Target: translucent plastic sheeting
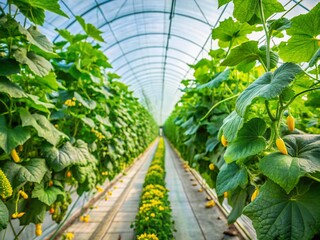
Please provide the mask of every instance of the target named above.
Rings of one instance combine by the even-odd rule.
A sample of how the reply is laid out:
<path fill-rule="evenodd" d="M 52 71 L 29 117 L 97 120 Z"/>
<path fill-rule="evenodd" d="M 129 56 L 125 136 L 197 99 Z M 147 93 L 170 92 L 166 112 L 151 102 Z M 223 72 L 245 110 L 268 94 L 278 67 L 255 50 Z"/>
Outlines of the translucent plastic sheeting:
<path fill-rule="evenodd" d="M 111 71 L 115 71 L 129 87 L 154 116 L 158 123 L 162 124 L 171 112 L 175 104 L 179 99 L 182 93 L 179 89 L 181 79 L 193 79 L 193 72 L 188 65 L 196 63 L 201 57 L 206 57 L 209 50 L 217 47 L 217 42 L 211 40 L 211 31 L 213 27 L 218 26 L 219 22 L 231 16 L 233 11 L 232 2 L 218 9 L 218 0 L 80 0 L 60 0 L 61 9 L 70 17 L 66 18 L 47 12 L 45 25 L 40 28 L 52 41 L 62 41 L 55 29 L 67 29 L 74 34 L 80 32 L 81 28 L 74 17 L 80 15 L 89 23 L 91 23 L 102 31 L 105 42 L 100 44 L 113 67 Z M 319 0 L 280 0 L 287 10 L 294 8 L 288 12 L 276 14 L 275 17 L 281 17 L 284 13 L 286 18 L 290 18 L 296 15 L 308 12 Z M 259 40 L 263 44 L 263 36 L 258 34 L 250 37 Z M 1 6 L 6 6 L 6 0 L 0 0 Z"/>

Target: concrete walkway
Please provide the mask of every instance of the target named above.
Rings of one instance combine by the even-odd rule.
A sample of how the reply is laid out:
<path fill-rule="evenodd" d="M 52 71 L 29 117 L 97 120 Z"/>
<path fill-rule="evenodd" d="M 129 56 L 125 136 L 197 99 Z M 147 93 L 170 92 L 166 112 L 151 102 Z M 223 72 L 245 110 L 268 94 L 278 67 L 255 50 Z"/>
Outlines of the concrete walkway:
<path fill-rule="evenodd" d="M 73 232 L 75 240 L 120 240 L 130 240 L 134 239 L 134 232 L 130 225 L 134 220 L 138 210 L 139 201 L 145 176 L 155 151 L 158 142 L 155 142 L 138 162 L 137 161 L 127 173 L 127 175 L 122 177 L 114 186 L 110 191 L 112 192 L 112 196 L 108 195 L 108 200 L 106 200 L 104 196 L 96 202 L 89 213 L 90 219 L 88 223 L 78 221 L 77 219 L 65 232 Z"/>
<path fill-rule="evenodd" d="M 210 208 L 205 208 L 207 194 L 204 192 L 199 192 L 200 185 L 195 181 L 190 180 L 194 180 L 193 175 L 189 172 L 185 171 L 179 158 L 173 151 L 173 150 L 166 140 L 166 178 L 167 188 L 170 190 L 169 195 L 175 223 L 175 227 L 177 231 L 175 234 L 175 240 L 217 240 L 228 239 L 237 240 L 242 238 L 235 236 L 230 236 L 224 233 L 230 232 L 230 230 L 226 219 L 223 214 L 217 206 Z"/>

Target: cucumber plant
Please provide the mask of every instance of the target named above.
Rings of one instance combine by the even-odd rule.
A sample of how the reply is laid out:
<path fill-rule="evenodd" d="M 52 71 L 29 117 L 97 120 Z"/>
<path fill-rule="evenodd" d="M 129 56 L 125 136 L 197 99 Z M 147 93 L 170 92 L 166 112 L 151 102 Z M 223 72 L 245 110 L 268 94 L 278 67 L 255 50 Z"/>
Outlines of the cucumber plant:
<path fill-rule="evenodd" d="M 16 239 L 24 229 L 14 229 L 11 220 L 17 217 L 21 226 L 26 226 L 32 223 L 37 226 L 36 235 L 42 235 L 42 223 L 49 210 L 54 221 L 63 225 L 68 208 L 72 201 L 70 196 L 75 192 L 80 196 L 85 193 L 96 192 L 96 186 L 117 175 L 140 154 L 157 135 L 157 125 L 149 113 L 139 103 L 127 86 L 116 80 L 120 77 L 108 70 L 112 67 L 96 42 L 103 41 L 100 31 L 92 25 L 87 23 L 80 17 L 76 18 L 84 33 L 74 35 L 66 30 L 56 30 L 64 40 L 53 44 L 38 30 L 37 25 L 43 25 L 45 18 L 45 10 L 67 17 L 60 7 L 57 0 L 45 1 L 8 0 L 6 9 L 0 8 L 0 174 L 0 231 L 5 230 L 9 224 Z"/>
<path fill-rule="evenodd" d="M 320 232 L 320 209 L 317 203 L 320 192 L 320 124 L 319 119 L 320 107 L 319 50 L 320 18 L 320 6 L 319 2 L 309 13 L 299 15 L 289 20 L 285 18 L 286 12 L 279 18 L 272 17 L 277 13 L 285 12 L 284 8 L 277 0 L 249 0 L 241 1 L 233 0 L 234 8 L 233 16 L 221 22 L 219 26 L 212 31 L 212 38 L 218 42 L 218 49 L 212 49 L 209 54 L 210 59 L 202 59 L 193 66 L 195 79 L 183 80 L 185 93 L 172 114 L 165 123 L 165 133 L 189 164 L 198 170 L 211 186 L 215 188 L 222 201 L 224 193 L 228 192 L 228 201 L 232 208 L 227 221 L 232 224 L 242 213 L 251 218 L 259 239 L 311 239 Z M 264 36 L 261 42 L 250 39 L 248 35 L 253 32 L 261 32 Z M 220 0 L 218 5 L 222 6 L 232 0 Z M 215 165 L 214 172 L 209 169 L 210 163 Z M 280 40 L 286 35 L 288 40 Z"/>

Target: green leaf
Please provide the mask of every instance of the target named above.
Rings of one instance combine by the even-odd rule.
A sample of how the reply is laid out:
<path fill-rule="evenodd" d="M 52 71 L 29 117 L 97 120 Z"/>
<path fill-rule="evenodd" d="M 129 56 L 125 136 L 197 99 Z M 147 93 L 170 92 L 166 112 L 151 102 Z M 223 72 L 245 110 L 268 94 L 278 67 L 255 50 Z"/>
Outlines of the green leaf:
<path fill-rule="evenodd" d="M 18 126 L 12 129 L 7 124 L 4 116 L 0 116 L 0 146 L 5 152 L 9 154 L 13 149 L 19 145 L 23 145 L 31 136 L 30 131 L 20 126 Z"/>
<path fill-rule="evenodd" d="M 6 206 L 2 201 L 0 198 L 0 231 L 3 231 L 1 230 L 6 229 L 7 225 L 9 221 L 9 212 Z"/>
<path fill-rule="evenodd" d="M 18 62 L 13 59 L 5 58 L 0 58 L 0 76 L 7 76 L 12 74 L 16 74 L 20 72 L 20 66 Z"/>
<path fill-rule="evenodd" d="M 244 122 L 244 119 L 238 115 L 236 111 L 232 111 L 223 121 L 223 123 L 219 131 L 219 136 L 220 138 L 223 133 L 227 140 L 229 142 L 233 141 L 236 137 L 238 133 Z"/>
<path fill-rule="evenodd" d="M 218 0 L 219 6 L 219 8 L 227 3 L 228 3 L 232 0 Z"/>
<path fill-rule="evenodd" d="M 46 102 L 40 101 L 38 96 L 34 95 L 28 94 L 28 99 L 22 100 L 20 101 L 27 101 L 29 106 L 30 107 L 34 108 L 38 110 L 46 113 L 50 113 L 50 108 L 55 108 L 55 105 Z"/>
<path fill-rule="evenodd" d="M 83 29 L 87 34 L 89 36 L 96 40 L 103 42 L 104 42 L 104 40 L 101 36 L 102 32 L 93 25 L 91 24 L 86 24 L 83 18 L 79 16 L 77 16 L 75 17 L 82 27 Z"/>
<path fill-rule="evenodd" d="M 19 86 L 12 82 L 8 79 L 4 77 L 0 77 L 0 92 L 6 93 L 8 95 L 13 98 L 25 98 L 29 97 L 27 95 Z"/>
<path fill-rule="evenodd" d="M 10 161 L 6 162 L 3 168 L 3 171 L 7 173 L 6 174 L 13 188 L 25 183 L 26 182 L 33 182 L 40 183 L 48 169 L 47 168 L 46 164 L 44 159 L 34 158 L 26 162 L 16 163 L 12 161 Z"/>
<path fill-rule="evenodd" d="M 29 42 L 36 46 L 42 50 L 46 52 L 53 52 L 53 46 L 52 42 L 47 39 L 47 37 L 40 32 L 38 30 L 36 26 L 30 26 L 27 30 L 29 34 L 30 34 L 32 38 L 28 37 L 26 38 L 30 41 Z"/>
<path fill-rule="evenodd" d="M 305 106 L 310 106 L 314 108 L 320 108 L 320 91 L 318 90 L 319 91 L 315 91 L 308 94 L 308 99 L 305 103 Z"/>
<path fill-rule="evenodd" d="M 60 6 L 58 2 L 58 0 L 12 0 L 12 3 L 16 5 L 25 16 L 31 21 L 37 24 L 42 25 L 44 22 L 45 16 L 44 12 L 46 11 L 44 10 L 50 11 L 62 16 L 67 17 L 68 17 L 60 8 Z"/>
<path fill-rule="evenodd" d="M 58 90 L 59 86 L 61 88 L 63 88 L 61 84 L 57 81 L 56 76 L 54 72 L 49 72 L 49 74 L 43 77 L 36 76 L 35 79 L 35 80 L 38 84 L 50 88 L 48 89 L 56 90 L 54 91 Z"/>
<path fill-rule="evenodd" d="M 245 123 L 238 133 L 237 138 L 229 143 L 224 156 L 225 162 L 229 163 L 249 157 L 258 153 L 265 149 L 266 145 L 266 141 L 263 136 L 266 130 L 266 124 L 264 120 L 260 118 L 252 118 L 249 122 Z"/>
<path fill-rule="evenodd" d="M 320 3 L 318 3 L 313 9 L 306 14 L 299 15 L 291 19 L 292 24 L 291 28 L 287 30 L 287 34 L 291 36 L 286 45 L 280 45 L 280 49 L 279 53 L 281 58 L 285 61 L 296 62 L 298 63 L 303 62 L 309 62 L 312 57 L 316 53 L 319 48 L 319 43 L 320 39 L 317 39 L 320 32 L 320 17 L 319 19 L 320 11 Z"/>
<path fill-rule="evenodd" d="M 319 60 L 320 56 L 320 49 L 318 49 L 318 50 L 311 59 L 309 63 L 309 67 L 312 67 L 316 65 L 318 60 Z"/>
<path fill-rule="evenodd" d="M 81 120 L 87 125 L 92 128 L 95 128 L 95 124 L 93 120 L 90 118 L 86 117 L 82 117 Z"/>
<path fill-rule="evenodd" d="M 217 177 L 217 182 L 216 189 L 218 196 L 223 195 L 224 191 L 225 192 L 233 191 L 239 186 L 243 188 L 244 187 L 248 184 L 248 176 L 247 172 L 245 168 L 240 168 L 235 162 L 228 164 L 224 164 L 220 170 Z"/>
<path fill-rule="evenodd" d="M 280 95 L 285 88 L 292 82 L 297 74 L 301 72 L 301 68 L 293 63 L 285 63 L 279 67 L 274 73 L 268 72 L 266 73 L 255 81 L 244 90 L 238 98 L 236 102 L 236 110 L 239 115 L 240 116 L 244 117 L 247 111 L 247 108 L 258 98 L 263 98 L 267 100 L 270 100 Z"/>
<path fill-rule="evenodd" d="M 18 48 L 18 49 L 14 51 L 13 55 L 17 61 L 28 66 L 33 73 L 37 75 L 42 77 L 47 75 L 53 68 L 50 62 L 41 56 L 34 54 L 36 53 L 31 52 L 27 52 L 27 50 L 23 48 Z"/>
<path fill-rule="evenodd" d="M 56 29 L 56 30 L 59 34 L 60 36 L 64 38 L 69 42 L 72 44 L 76 43 L 83 40 L 87 38 L 87 35 L 81 34 L 72 35 L 68 30 L 64 29 Z"/>
<path fill-rule="evenodd" d="M 201 89 L 210 88 L 210 89 L 219 87 L 223 81 L 225 81 L 229 79 L 229 76 L 231 72 L 230 69 L 228 69 L 223 72 L 217 74 L 212 80 L 207 83 L 199 85 L 199 86 L 196 88 L 200 90 Z"/>
<path fill-rule="evenodd" d="M 112 127 L 112 124 L 111 124 L 109 119 L 106 115 L 106 117 L 102 117 L 102 116 L 97 114 L 95 117 L 96 119 L 97 120 L 102 124 L 108 127 Z"/>
<path fill-rule="evenodd" d="M 97 103 L 93 100 L 87 100 L 83 99 L 81 95 L 79 93 L 75 92 L 74 95 L 74 96 L 76 99 L 78 101 L 85 107 L 91 110 L 95 109 L 97 105 Z"/>
<path fill-rule="evenodd" d="M 238 191 L 232 192 L 231 200 L 232 204 L 232 210 L 228 216 L 228 224 L 231 224 L 235 222 L 242 214 L 242 212 L 246 204 L 247 195 L 247 191 L 245 189 L 239 188 L 236 190 Z"/>
<path fill-rule="evenodd" d="M 221 64 L 221 65 L 226 66 L 234 66 L 239 64 L 245 62 L 245 64 L 248 64 L 257 60 L 265 65 L 266 65 L 266 52 L 265 47 L 258 48 L 258 42 L 256 41 L 247 41 L 249 42 L 245 42 L 239 46 L 232 49 L 230 53 L 226 58 Z M 272 68 L 276 66 L 278 61 L 278 57 L 275 53 L 271 52 L 270 51 L 271 64 L 271 68 Z"/>
<path fill-rule="evenodd" d="M 49 187 L 45 188 L 43 183 L 39 183 L 41 184 L 36 184 L 32 192 L 32 198 L 36 198 L 40 201 L 44 203 L 49 206 L 51 206 L 56 200 L 58 196 L 59 195 L 63 195 L 64 193 L 61 189 L 54 186 Z"/>
<path fill-rule="evenodd" d="M 300 178 L 304 176 L 308 173 L 313 173 L 320 172 L 320 164 L 319 160 L 320 152 L 320 135 L 310 134 L 305 134 L 297 135 L 294 134 L 283 137 L 288 151 L 288 155 L 284 155 L 278 152 L 269 154 L 260 160 L 260 164 L 259 166 L 263 174 L 270 178 L 273 181 L 278 184 L 288 193 L 294 188 L 299 181 Z"/>
<path fill-rule="evenodd" d="M 70 142 L 68 142 L 59 149 L 56 148 L 52 146 L 47 146 L 43 148 L 43 153 L 46 159 L 48 165 L 56 171 L 60 171 L 67 167 L 71 165 L 86 165 L 88 161 L 95 161 L 95 159 L 89 152 L 87 144 L 80 140 L 76 140 L 78 141 L 74 147 Z"/>
<path fill-rule="evenodd" d="M 279 32 L 282 31 L 291 27 L 291 21 L 285 18 L 280 18 L 278 19 L 273 19 L 269 21 L 268 22 L 269 33 L 270 32 L 273 34 L 271 35 L 275 35 Z"/>
<path fill-rule="evenodd" d="M 232 46 L 238 45 L 248 40 L 247 36 L 246 35 L 251 33 L 254 31 L 259 31 L 263 29 L 261 27 L 257 27 L 253 25 L 252 26 L 247 23 L 245 23 L 235 22 L 231 17 L 221 22 L 217 28 L 213 29 L 212 34 L 212 38 L 215 39 L 219 39 L 219 41 L 226 42 L 232 42 Z"/>
<path fill-rule="evenodd" d="M 215 149 L 216 146 L 220 143 L 217 139 L 213 137 L 209 137 L 206 142 L 206 153 L 211 152 Z"/>
<path fill-rule="evenodd" d="M 64 137 L 67 138 L 67 136 L 63 133 L 57 130 L 45 116 L 38 114 L 32 114 L 32 115 L 25 109 L 21 109 L 20 111 L 20 115 L 22 122 L 22 126 L 31 126 L 37 131 L 38 135 L 38 136 L 42 137 L 48 142 L 55 146 L 56 145 L 60 142 L 60 139 Z"/>
<path fill-rule="evenodd" d="M 313 183 L 310 187 L 302 182 L 298 184 L 301 191 L 295 190 L 288 194 L 276 184 L 269 180 L 260 188 L 260 192 L 257 198 L 244 209 L 244 214 L 250 217 L 257 232 L 257 238 L 269 240 L 276 239 L 311 239 L 319 231 L 320 225 L 320 207 L 319 203 L 320 189 L 320 183 Z"/>
<path fill-rule="evenodd" d="M 43 223 L 47 210 L 47 205 L 37 199 L 32 199 L 28 200 L 23 210 L 26 214 L 20 218 L 20 225 L 28 225 L 31 223 L 37 224 L 39 223 Z"/>
<path fill-rule="evenodd" d="M 234 9 L 233 14 L 235 18 L 241 22 L 247 22 L 253 18 L 253 17 L 257 17 L 260 18 L 261 14 L 260 15 L 259 1 L 255 0 L 233 0 L 234 5 Z M 265 19 L 269 18 L 273 13 L 285 11 L 284 7 L 276 0 L 263 0 L 262 3 Z"/>

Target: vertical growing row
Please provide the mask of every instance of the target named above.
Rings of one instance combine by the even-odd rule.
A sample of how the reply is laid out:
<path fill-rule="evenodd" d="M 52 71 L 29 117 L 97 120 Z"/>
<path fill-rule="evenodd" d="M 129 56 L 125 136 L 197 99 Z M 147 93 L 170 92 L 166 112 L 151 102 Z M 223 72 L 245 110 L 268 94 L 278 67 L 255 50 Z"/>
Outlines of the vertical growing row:
<path fill-rule="evenodd" d="M 94 191 L 95 187 L 118 174 L 140 154 L 155 137 L 157 133 L 157 126 L 151 116 L 139 103 L 126 86 L 115 80 L 120 77 L 108 71 L 111 66 L 96 42 L 102 41 L 101 32 L 92 25 L 85 23 L 81 17 L 76 18 L 84 33 L 74 35 L 66 30 L 57 30 L 64 40 L 53 45 L 37 28 L 38 24 L 43 24 L 46 10 L 65 16 L 57 1 L 39 5 L 37 1 L 23 1 L 13 0 L 8 2 L 8 12 L 0 8 L 0 151 L 0 231 L 5 229 L 16 218 L 23 227 L 32 223 L 36 225 L 36 236 L 42 233 L 41 225 L 48 209 L 52 215 L 52 219 L 58 223 L 63 220 L 71 201 L 70 194 L 75 190 L 79 196 L 86 192 Z M 23 25 L 16 19 L 22 15 L 25 20 Z M 12 229 L 16 238 L 19 234 L 16 229 Z M 27 27 L 27 22 L 33 23 Z"/>
<path fill-rule="evenodd" d="M 212 187 L 216 189 L 218 196 L 222 199 L 224 191 L 228 193 L 228 201 L 233 207 L 228 219 L 229 223 L 234 222 L 242 213 L 251 218 L 259 239 L 311 239 L 319 234 L 320 224 L 320 208 L 317 202 L 320 191 L 320 134 L 320 101 L 319 56 L 320 38 L 320 3 L 308 12 L 290 19 L 283 18 L 286 14 L 284 7 L 277 0 L 243 1 L 233 0 L 234 8 L 233 16 L 221 22 L 219 26 L 212 31 L 212 37 L 219 47 L 210 51 L 208 59 L 202 59 L 193 66 L 195 79 L 181 81 L 185 86 L 184 95 L 172 114 L 165 123 L 165 134 L 178 149 L 191 166 L 197 169 Z M 254 32 L 263 34 L 263 41 L 259 42 L 248 38 L 248 34 Z M 283 17 L 278 18 L 272 17 L 279 12 L 284 12 Z M 231 1 L 219 1 L 220 7 Z M 209 168 L 210 164 L 216 165 L 212 172 Z M 281 40 L 286 35 L 288 40 Z"/>
<path fill-rule="evenodd" d="M 160 138 L 158 146 L 151 164 L 146 175 L 139 204 L 139 211 L 136 217 L 135 221 L 132 225 L 138 240 L 144 240 L 173 239 L 173 222 L 171 212 L 170 202 L 168 198 L 168 190 L 165 183 L 165 150 L 164 139 Z"/>

